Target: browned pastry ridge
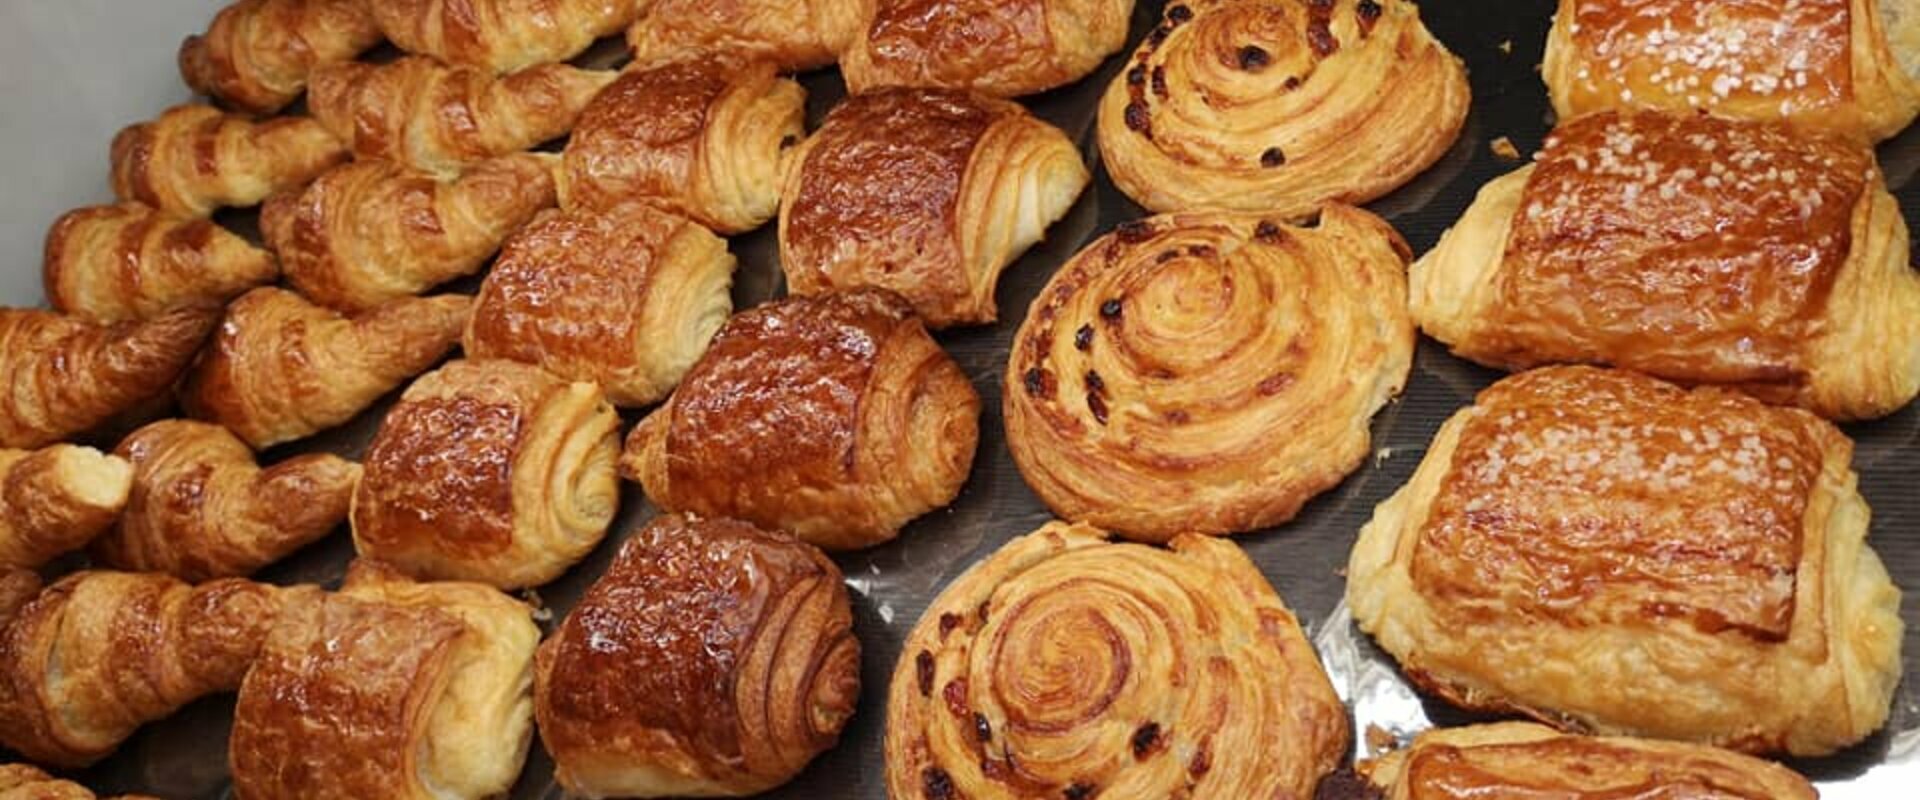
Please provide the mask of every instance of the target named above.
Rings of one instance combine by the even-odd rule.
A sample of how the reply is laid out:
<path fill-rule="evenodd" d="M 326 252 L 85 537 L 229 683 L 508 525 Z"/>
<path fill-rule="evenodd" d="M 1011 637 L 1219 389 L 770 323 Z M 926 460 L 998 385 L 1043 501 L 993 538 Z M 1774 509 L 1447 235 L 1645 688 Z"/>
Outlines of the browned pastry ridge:
<path fill-rule="evenodd" d="M 7 376 L 8 390 L 0 399 L 0 448 L 32 448 L 47 445 L 91 430 L 142 403 L 165 395 L 218 321 L 218 309 L 192 308 L 169 312 L 145 321 L 107 325 L 91 323 L 46 310 L 0 308 L 0 375 Z"/>
<path fill-rule="evenodd" d="M 92 449 L 65 444 L 58 444 L 32 451 L 0 448 L 0 570 L 13 568 L 35 570 L 65 553 L 80 549 L 112 525 L 128 501 L 133 472 L 125 460 Z"/>
<path fill-rule="evenodd" d="M 367 0 L 235 0 L 219 12 L 204 35 L 189 36 L 182 44 L 178 56 L 179 68 L 187 84 L 196 91 L 212 96 L 231 108 L 262 115 L 277 113 L 301 94 L 312 72 L 325 65 L 349 61 L 381 40 Z"/>
<path fill-rule="evenodd" d="M 465 354 L 477 358 L 507 358 L 533 364 L 564 378 L 597 382 L 616 406 L 646 406 L 666 396 L 705 349 L 732 310 L 730 287 L 736 262 L 723 239 L 681 217 L 637 202 L 606 212 L 548 212 L 509 239 L 482 286 L 464 337 Z"/>
<path fill-rule="evenodd" d="M 1371 454 L 1369 421 L 1404 385 L 1414 357 L 1415 331 L 1405 306 L 1406 245 L 1387 223 L 1364 211 L 1335 204 L 1311 228 L 1291 226 L 1250 214 L 1213 212 L 1167 215 L 1125 224 L 1063 265 L 1029 310 L 1008 360 L 1003 400 L 1009 449 L 1027 482 L 1057 514 L 1147 541 L 1163 541 L 1181 533 L 1230 533 L 1269 527 L 1290 520 L 1307 500 L 1341 481 Z"/>
<path fill-rule="evenodd" d="M 0 565 L 0 629 L 4 629 L 10 622 L 20 609 L 37 596 L 43 587 L 39 574 L 32 570 Z"/>
<path fill-rule="evenodd" d="M 97 322 L 117 322 L 151 317 L 178 308 L 221 305 L 249 289 L 276 280 L 280 270 L 271 255 L 208 219 L 176 217 L 137 202 L 80 208 L 62 216 L 48 232 L 43 256 L 43 280 L 49 302 L 56 310 Z"/>
<path fill-rule="evenodd" d="M 652 0 L 644 3 L 639 18 L 626 34 L 636 64 L 649 65 L 713 54 L 725 54 L 770 62 L 783 71 L 804 71 L 832 65 L 858 25 L 861 3 L 857 0 Z"/>
<path fill-rule="evenodd" d="M 1067 212 L 1091 178 L 1077 149 L 1064 133 L 1011 102 L 958 91 L 900 89 L 848 99 L 829 114 L 820 129 L 793 156 L 782 195 L 779 234 L 781 264 L 793 293 L 812 294 L 863 286 L 888 288 L 906 297 L 931 327 L 989 323 L 997 318 L 994 290 L 1001 272 Z"/>
<path fill-rule="evenodd" d="M 489 158 L 524 150 L 569 133 L 587 103 L 617 76 L 613 72 L 584 70 L 562 64 L 539 65 L 500 77 L 479 69 L 443 66 L 429 58 L 408 56 L 382 65 L 352 62 L 316 71 L 307 100 L 312 115 L 360 158 L 383 158 L 438 175 L 451 176 Z"/>
<path fill-rule="evenodd" d="M 865 0 L 856 4 L 863 13 L 839 59 L 849 91 L 858 94 L 893 85 L 970 89 L 991 95 L 1006 97 L 1032 94 L 1074 82 L 1092 72 L 1108 56 L 1125 46 L 1134 0 Z"/>
<path fill-rule="evenodd" d="M 343 145 L 315 120 L 298 116 L 258 121 L 203 105 L 190 104 L 170 108 L 153 121 L 134 124 L 117 134 L 111 145 L 111 181 L 114 192 L 122 201 L 137 201 L 178 216 L 203 217 L 222 207 L 251 207 L 275 193 L 300 187 L 349 156 Z"/>
<path fill-rule="evenodd" d="M 569 210 L 607 210 L 630 201 L 645 200 L 686 216 L 722 234 L 740 233 L 759 227 L 777 213 L 781 171 L 786 151 L 804 137 L 805 90 L 795 81 L 778 76 L 771 63 L 740 63 L 721 56 L 653 66 L 631 68 L 588 105 L 567 145 L 558 174 L 560 203 Z"/>
<path fill-rule="evenodd" d="M 532 736 L 532 660 L 540 635 L 528 606 L 486 586 L 468 583 L 412 583 L 380 565 L 355 562 L 340 592 L 292 602 L 267 636 L 257 663 L 247 674 L 235 709 L 228 756 L 236 795 L 241 800 L 478 800 L 505 797 L 521 770 Z"/>
<path fill-rule="evenodd" d="M 769 533 L 745 523 L 667 515 L 656 519 L 624 543 L 614 562 L 540 649 L 536 664 L 535 709 L 542 741 L 555 758 L 557 781 L 571 794 L 588 797 L 742 796 L 762 792 L 789 781 L 816 755 L 833 746 L 859 698 L 860 649 L 841 572 L 822 552 L 785 534 Z"/>
<path fill-rule="evenodd" d="M 345 316 L 310 303 L 293 292 L 265 286 L 239 298 L 229 307 L 216 335 L 182 387 L 181 402 L 190 417 L 224 426 L 256 449 L 298 439 L 346 423 L 384 395 L 440 361 L 456 345 L 468 315 L 471 299 L 458 295 L 400 299 L 358 315 Z"/>
<path fill-rule="evenodd" d="M 953 501 L 969 473 L 978 438 L 979 396 L 960 368 L 937 344 L 898 296 L 877 289 L 780 300 L 740 313 L 729 320 L 669 400 L 643 420 L 629 435 L 621 461 L 622 474 L 641 483 L 651 501 L 666 511 L 747 520 L 765 528 L 793 532 L 803 540 L 827 549 L 854 549 L 892 540 L 907 521 Z"/>
<path fill-rule="evenodd" d="M 167 716 L 197 698 L 237 689 L 283 605 L 320 594 L 314 587 L 282 588 L 233 578 L 192 586 L 166 575 L 98 571 L 76 572 L 48 587 L 0 629 L 0 743 L 38 763 L 65 768 L 83 767 L 108 755 L 141 725 Z"/>
<path fill-rule="evenodd" d="M 124 512 L 110 532 L 93 541 L 90 551 L 97 565 L 132 571 L 167 573 L 190 582 L 247 575 L 324 536 L 345 520 L 360 467 L 329 453 L 294 456 L 262 470 L 247 444 L 221 426 L 185 420 L 165 420 L 142 427 L 120 443 L 114 454 L 132 465 L 132 489 Z"/>
<path fill-rule="evenodd" d="M 98 796 L 81 785 L 53 777 L 36 767 L 24 764 L 0 764 L 0 800 L 98 800 Z M 114 800 L 155 800 L 144 795 L 117 795 Z"/>
<path fill-rule="evenodd" d="M 432 57 L 449 64 L 484 68 L 500 74 L 538 64 L 565 61 L 584 51 L 598 38 L 618 33 L 632 23 L 647 0 L 372 0 L 369 4 L 377 25 L 389 40 L 403 51 Z"/>

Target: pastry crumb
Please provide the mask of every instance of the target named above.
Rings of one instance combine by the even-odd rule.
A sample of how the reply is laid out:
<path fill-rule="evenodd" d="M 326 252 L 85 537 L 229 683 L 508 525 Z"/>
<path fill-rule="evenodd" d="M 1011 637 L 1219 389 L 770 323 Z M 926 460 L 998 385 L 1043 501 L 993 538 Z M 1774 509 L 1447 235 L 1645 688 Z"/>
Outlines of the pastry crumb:
<path fill-rule="evenodd" d="M 1373 460 L 1374 467 L 1378 468 L 1393 456 L 1393 447 L 1382 447 L 1375 452 Z"/>
<path fill-rule="evenodd" d="M 1511 38 L 1503 41 L 1498 46 L 1500 51 L 1504 54 L 1511 55 L 1513 47 Z"/>
<path fill-rule="evenodd" d="M 1490 148 L 1494 155 L 1502 159 L 1510 161 L 1521 161 L 1521 154 L 1509 138 L 1504 135 L 1493 140 L 1490 144 Z"/>
<path fill-rule="evenodd" d="M 1398 737 L 1374 723 L 1369 723 L 1365 732 L 1365 737 L 1370 754 L 1377 755 L 1396 749 L 1398 745 Z"/>

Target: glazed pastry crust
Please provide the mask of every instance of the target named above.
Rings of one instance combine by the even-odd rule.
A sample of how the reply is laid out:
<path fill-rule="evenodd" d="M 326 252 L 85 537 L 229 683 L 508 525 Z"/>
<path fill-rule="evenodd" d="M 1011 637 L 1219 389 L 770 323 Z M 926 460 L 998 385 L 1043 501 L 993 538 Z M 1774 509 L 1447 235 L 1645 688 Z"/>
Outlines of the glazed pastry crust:
<path fill-rule="evenodd" d="M 276 280 L 280 270 L 271 255 L 208 219 L 174 217 L 138 202 L 80 208 L 62 216 L 48 232 L 43 256 L 43 282 L 50 303 L 56 310 L 95 322 L 116 322 L 149 318 L 178 308 L 221 305 L 249 289 Z"/>
<path fill-rule="evenodd" d="M 190 36 L 183 42 L 178 55 L 179 68 L 187 84 L 196 91 L 216 98 L 230 108 L 261 115 L 275 114 L 301 94 L 312 72 L 322 66 L 348 61 L 378 43 L 382 36 L 376 27 L 367 0 L 237 0 L 219 11 L 205 34 Z"/>
<path fill-rule="evenodd" d="M 218 310 L 194 308 L 165 313 L 149 320 L 108 325 L 91 323 L 46 310 L 0 308 L 0 375 L 8 375 L 9 389 L 0 399 L 0 448 L 37 448 L 89 431 L 139 405 L 163 396 L 196 353 L 218 320 Z"/>
<path fill-rule="evenodd" d="M 1850 441 L 1830 424 L 1797 409 L 1771 407 L 1719 387 L 1689 391 L 1630 372 L 1555 366 L 1498 382 L 1443 426 L 1410 483 L 1377 508 L 1350 557 L 1347 600 L 1355 619 L 1422 686 L 1466 708 L 1517 711 L 1572 730 L 1696 741 L 1753 752 L 1830 753 L 1863 738 L 1883 724 L 1900 670 L 1900 593 L 1865 540 L 1870 512 L 1855 487 Z"/>
<path fill-rule="evenodd" d="M 55 778 L 34 766 L 23 764 L 0 764 L 0 800 L 97 800 L 97 795 L 76 783 Z M 115 800 L 155 800 L 145 795 L 118 795 Z"/>
<path fill-rule="evenodd" d="M 766 533 L 744 522 L 661 516 L 625 543 L 612 565 L 541 648 L 536 667 L 536 710 L 542 740 L 557 761 L 556 779 L 571 794 L 590 797 L 740 796 L 766 791 L 791 779 L 816 755 L 834 745 L 859 696 L 860 649 L 840 571 L 823 553 L 784 534 Z"/>
<path fill-rule="evenodd" d="M 538 64 L 566 61 L 586 50 L 596 39 L 620 32 L 633 22 L 645 0 L 381 0 L 369 3 L 378 28 L 399 49 L 454 65 L 478 67 L 502 74 Z"/>
<path fill-rule="evenodd" d="M 816 294 L 864 286 L 890 289 L 907 298 L 932 327 L 991 323 L 997 318 L 994 291 L 999 275 L 1013 260 L 1044 237 L 1047 227 L 1064 216 L 1091 178 L 1075 145 L 1060 131 L 1014 103 L 969 93 L 939 90 L 891 90 L 847 100 L 829 114 L 821 129 L 793 154 L 794 166 L 785 180 L 779 227 L 782 267 L 794 294 Z"/>
<path fill-rule="evenodd" d="M 1365 203 L 1400 187 L 1437 161 L 1457 139 L 1471 103 L 1464 65 L 1426 30 L 1413 3 L 1402 0 L 1340 0 L 1323 4 L 1265 0 L 1191 0 L 1169 7 L 1188 9 L 1184 22 L 1171 13 L 1142 44 L 1101 98 L 1097 128 L 1101 154 L 1118 188 L 1155 213 L 1218 207 L 1304 219 L 1326 202 Z"/>
<path fill-rule="evenodd" d="M 222 112 L 208 105 L 187 104 L 170 108 L 153 121 L 135 124 L 117 134 L 111 145 L 111 184 L 121 201 L 136 201 L 177 216 L 204 217 L 223 207 L 248 207 L 259 203 L 274 193 L 299 188 L 349 156 L 343 145 L 316 121 L 302 117 L 282 117 L 261 121 Z"/>
<path fill-rule="evenodd" d="M 414 382 L 386 417 L 365 456 L 364 473 L 353 498 L 351 519 L 357 551 L 422 579 L 475 581 L 507 589 L 541 585 L 556 578 L 600 542 L 618 506 L 619 418 L 594 383 L 559 381 L 533 366 L 497 359 L 454 361 Z"/>
<path fill-rule="evenodd" d="M 626 35 L 637 65 L 651 65 L 710 55 L 723 54 L 770 62 L 783 71 L 798 72 L 832 65 L 859 25 L 860 3 L 855 0 L 650 0 Z"/>
<path fill-rule="evenodd" d="M 889 86 L 936 87 L 973 90 L 1003 98 L 1030 94 L 1072 83 L 1094 71 L 1106 57 L 1124 47 L 1134 4 L 1131 0 L 860 0 L 861 16 L 839 61 L 850 92 L 858 94 Z"/>
<path fill-rule="evenodd" d="M 664 398 L 699 357 L 732 310 L 730 286 L 736 263 L 724 240 L 682 217 L 642 204 L 629 204 L 605 213 L 549 212 L 511 237 L 482 285 L 463 343 L 468 357 L 507 358 L 537 365 L 559 377 L 599 383 L 616 406 L 645 406 Z"/>
<path fill-rule="evenodd" d="M 1245 554 L 1230 542 L 1203 536 L 1176 536 L 1167 551 L 1138 544 L 1112 544 L 1095 528 L 1053 522 L 969 568 L 934 600 L 906 640 L 890 686 L 885 749 L 888 792 L 898 798 L 985 797 L 1312 797 L 1319 781 L 1339 763 L 1349 738 L 1347 715 L 1294 616 Z"/>
<path fill-rule="evenodd" d="M 644 419 L 629 435 L 621 462 L 621 474 L 642 484 L 648 497 L 663 510 L 746 520 L 769 529 L 790 531 L 806 542 L 829 549 L 854 549 L 892 540 L 907 521 L 953 501 L 969 473 L 977 442 L 980 399 L 966 375 L 926 332 L 897 295 L 877 290 L 779 300 L 736 315 L 726 324 L 668 402 Z"/>
<path fill-rule="evenodd" d="M 1700 745 L 1618 737 L 1591 737 L 1559 733 L 1548 727 L 1527 723 L 1495 723 L 1424 732 L 1409 747 L 1359 767 L 1385 794 L 1385 800 L 1461 800 L 1499 796 L 1614 797 L 1698 797 L 1719 800 L 1814 800 L 1818 795 L 1806 779 L 1784 767 L 1760 759 Z"/>
<path fill-rule="evenodd" d="M 82 547 L 113 524 L 127 502 L 132 478 L 131 466 L 123 460 L 86 447 L 58 444 L 37 450 L 0 449 L 0 569 L 37 569 L 59 556 Z"/>
<path fill-rule="evenodd" d="M 1771 402 L 1796 404 L 1835 419 L 1871 418 L 1891 413 L 1920 393 L 1920 279 L 1908 266 L 1907 227 L 1868 150 L 1836 139 L 1799 136 L 1777 126 L 1642 114 L 1603 113 L 1564 125 L 1553 134 L 1538 162 L 1488 184 L 1455 227 L 1410 270 L 1410 305 L 1419 326 L 1466 359 L 1512 369 L 1559 362 L 1612 363 L 1681 382 L 1736 385 Z"/>

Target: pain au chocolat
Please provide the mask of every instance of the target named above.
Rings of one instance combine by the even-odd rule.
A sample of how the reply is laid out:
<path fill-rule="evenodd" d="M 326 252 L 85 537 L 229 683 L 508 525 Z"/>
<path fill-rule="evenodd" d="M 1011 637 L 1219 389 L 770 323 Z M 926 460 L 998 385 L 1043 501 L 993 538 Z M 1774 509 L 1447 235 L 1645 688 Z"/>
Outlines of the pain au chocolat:
<path fill-rule="evenodd" d="M 860 12 L 840 54 L 840 67 L 849 90 L 855 94 L 896 86 L 966 89 L 1004 98 L 1032 94 L 1075 82 L 1090 73 L 1126 42 L 1134 0 L 866 0 L 851 4 Z"/>

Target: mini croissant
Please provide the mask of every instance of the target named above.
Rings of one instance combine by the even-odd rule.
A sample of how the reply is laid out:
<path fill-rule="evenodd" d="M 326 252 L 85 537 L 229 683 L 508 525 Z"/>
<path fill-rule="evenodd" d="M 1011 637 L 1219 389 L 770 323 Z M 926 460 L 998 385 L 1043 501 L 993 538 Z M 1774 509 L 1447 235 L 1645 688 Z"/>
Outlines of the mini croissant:
<path fill-rule="evenodd" d="M 97 564 L 130 571 L 167 573 L 191 582 L 245 576 L 328 534 L 344 520 L 360 470 L 357 464 L 330 454 L 302 454 L 262 470 L 247 444 L 221 426 L 186 420 L 163 420 L 137 430 L 117 447 L 114 454 L 132 465 L 132 488 L 125 511 L 111 531 L 93 542 L 91 552 Z"/>
<path fill-rule="evenodd" d="M 0 447 L 29 448 L 46 445 L 90 430 L 121 413 L 164 394 L 210 333 L 220 313 L 215 309 L 182 309 L 146 321 L 106 325 L 91 323 L 53 312 L 35 309 L 0 309 L 0 375 L 8 376 L 8 391 L 0 397 Z"/>
<path fill-rule="evenodd" d="M 111 526 L 128 500 L 132 471 L 125 460 L 86 447 L 59 444 L 33 451 L 0 449 L 0 568 L 36 569 L 60 555 L 80 548 Z"/>
<path fill-rule="evenodd" d="M 235 300 L 207 352 L 190 375 L 182 393 L 182 403 L 191 418 L 220 423 L 257 449 L 301 438 L 347 422 L 385 394 L 442 359 L 458 340 L 469 310 L 470 299 L 456 295 L 402 299 L 351 317 L 314 305 L 292 292 L 265 286 Z"/>
<path fill-rule="evenodd" d="M 510 234 L 555 200 L 551 171 L 557 157 L 549 154 L 517 154 L 487 161 L 456 179 L 441 179 L 388 162 L 372 161 L 345 165 L 323 176 L 301 194 L 277 196 L 263 208 L 260 221 L 265 240 L 281 258 L 288 282 L 310 300 L 348 312 L 368 309 L 390 300 L 413 295 L 478 270 Z"/>
<path fill-rule="evenodd" d="M 565 61 L 586 50 L 596 39 L 617 33 L 632 23 L 647 0 L 385 0 L 369 3 L 377 24 L 395 46 L 410 53 L 431 56 L 445 63 L 486 68 L 496 72 L 508 72 L 536 64 Z"/>
<path fill-rule="evenodd" d="M 276 113 L 300 95 L 312 71 L 323 65 L 349 61 L 382 39 L 366 0 L 237 0 L 218 12 L 205 35 L 190 36 L 182 43 L 177 60 L 187 85 L 238 110 L 264 115 Z"/>
<path fill-rule="evenodd" d="M 346 149 L 319 122 L 297 116 L 258 121 L 203 105 L 191 104 L 172 107 L 155 120 L 132 125 L 115 136 L 111 149 L 111 183 L 116 194 L 121 200 L 138 201 L 181 216 L 206 216 L 221 207 L 252 207 L 274 193 L 301 186 L 347 157 Z"/>
<path fill-rule="evenodd" d="M 271 255 L 208 219 L 171 216 L 138 202 L 80 208 L 59 218 L 47 236 L 43 264 L 44 285 L 51 305 L 57 310 L 103 323 L 147 318 L 177 308 L 221 305 L 250 288 L 275 281 L 280 271 Z"/>

